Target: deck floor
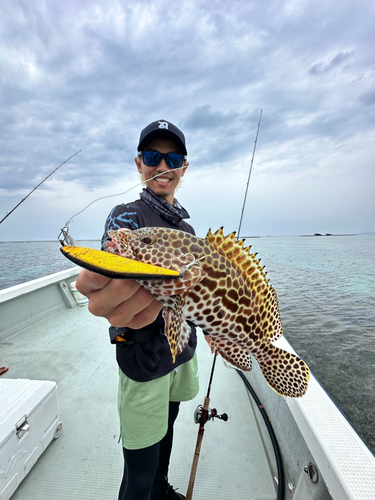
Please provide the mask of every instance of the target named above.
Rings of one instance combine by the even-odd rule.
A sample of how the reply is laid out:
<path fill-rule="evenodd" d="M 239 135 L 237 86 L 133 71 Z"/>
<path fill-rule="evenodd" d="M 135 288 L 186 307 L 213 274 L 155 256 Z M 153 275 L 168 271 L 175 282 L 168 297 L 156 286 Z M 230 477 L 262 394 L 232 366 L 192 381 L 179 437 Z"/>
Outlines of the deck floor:
<path fill-rule="evenodd" d="M 117 369 L 114 346 L 109 344 L 107 320 L 91 316 L 86 307 L 64 311 L 16 335 L 0 345 L 0 364 L 9 366 L 9 371 L 2 377 L 57 381 L 58 386 L 59 416 L 63 424 L 63 434 L 49 446 L 15 493 L 11 500 L 67 500 L 86 499 L 115 500 L 122 475 L 123 464 L 116 403 L 117 389 Z M 228 422 L 216 421 L 207 422 L 193 495 L 194 500 L 213 498 L 220 500 L 272 500 L 276 498 L 276 489 L 256 420 L 243 382 L 235 371 L 227 368 L 218 359 L 211 391 L 211 405 L 221 413 L 226 412 L 229 416 Z M 185 494 L 188 484 L 198 428 L 192 419 L 197 404 L 202 404 L 206 393 L 212 359 L 210 351 L 200 334 L 198 352 L 201 390 L 193 401 L 183 403 L 175 427 L 175 436 L 169 478 L 171 484 Z"/>

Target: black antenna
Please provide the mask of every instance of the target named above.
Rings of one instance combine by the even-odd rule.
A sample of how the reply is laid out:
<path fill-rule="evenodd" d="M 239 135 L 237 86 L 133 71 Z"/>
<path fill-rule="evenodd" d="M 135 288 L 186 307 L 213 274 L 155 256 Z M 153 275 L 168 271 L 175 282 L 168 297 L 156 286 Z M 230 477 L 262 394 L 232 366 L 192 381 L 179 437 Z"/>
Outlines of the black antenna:
<path fill-rule="evenodd" d="M 79 150 L 73 155 L 62 163 L 55 169 L 37 185 L 32 191 L 15 206 L 0 222 L 0 224 L 8 217 L 10 216 L 12 212 L 16 210 L 30 195 L 42 184 L 51 176 L 63 165 L 67 162 L 72 158 L 82 151 L 83 150 Z"/>
<path fill-rule="evenodd" d="M 262 113 L 262 109 L 261 109 L 259 121 L 257 131 L 253 152 L 247 183 L 244 199 L 241 215 L 240 220 L 239 226 L 236 239 L 238 240 L 240 237 L 240 231 L 242 223 L 243 216 L 246 202 L 248 190 L 253 163 L 256 148 L 259 131 L 261 121 Z"/>

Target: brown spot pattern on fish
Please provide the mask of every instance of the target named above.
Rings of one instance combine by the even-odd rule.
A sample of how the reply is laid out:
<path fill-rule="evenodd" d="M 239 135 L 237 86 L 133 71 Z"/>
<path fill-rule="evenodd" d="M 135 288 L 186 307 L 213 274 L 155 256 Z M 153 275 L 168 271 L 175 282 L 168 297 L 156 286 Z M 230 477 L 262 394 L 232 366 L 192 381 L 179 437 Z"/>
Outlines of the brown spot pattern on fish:
<path fill-rule="evenodd" d="M 182 273 L 178 280 L 152 281 L 139 281 L 164 305 L 165 333 L 168 338 L 173 359 L 187 345 L 190 329 L 185 320 L 190 320 L 211 335 L 211 343 L 229 363 L 242 370 L 251 370 L 250 352 L 255 357 L 269 385 L 280 394 L 292 397 L 300 397 L 306 392 L 310 371 L 301 359 L 271 344 L 283 335 L 277 294 L 269 282 L 256 254 L 250 254 L 251 247 L 244 247 L 244 240 L 236 242 L 234 233 L 224 236 L 222 227 L 213 234 L 210 230 L 205 239 L 169 228 L 146 228 L 133 231 L 109 231 L 112 241 L 108 243 L 108 250 L 122 256 L 176 270 Z"/>

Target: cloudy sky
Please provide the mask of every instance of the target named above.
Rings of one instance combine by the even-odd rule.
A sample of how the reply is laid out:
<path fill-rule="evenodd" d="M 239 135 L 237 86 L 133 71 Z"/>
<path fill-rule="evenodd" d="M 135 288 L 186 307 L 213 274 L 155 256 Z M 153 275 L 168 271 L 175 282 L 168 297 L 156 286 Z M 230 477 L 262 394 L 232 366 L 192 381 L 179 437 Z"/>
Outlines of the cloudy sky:
<path fill-rule="evenodd" d="M 137 0 L 85 0 L 43 1 L 16 0 L 0 2 L 0 220 L 55 168 L 77 151 L 83 150 L 54 174 L 0 225 L 0 241 L 55 239 L 69 218 L 99 197 L 123 193 L 140 182 L 133 162 L 140 130 L 153 120 L 166 119 L 180 127 L 186 135 L 190 166 L 176 198 L 187 208 L 198 234 L 203 237 L 208 229 L 224 225 L 228 232 L 238 227 L 259 118 L 263 112 L 241 235 L 287 235 L 321 233 L 354 233 L 375 230 L 375 60 L 374 1 L 309 0 L 230 1 L 204 0 Z M 105 218 L 114 205 L 138 198 L 139 186 L 128 193 L 96 202 L 71 222 L 70 233 L 77 239 L 100 239 Z"/>

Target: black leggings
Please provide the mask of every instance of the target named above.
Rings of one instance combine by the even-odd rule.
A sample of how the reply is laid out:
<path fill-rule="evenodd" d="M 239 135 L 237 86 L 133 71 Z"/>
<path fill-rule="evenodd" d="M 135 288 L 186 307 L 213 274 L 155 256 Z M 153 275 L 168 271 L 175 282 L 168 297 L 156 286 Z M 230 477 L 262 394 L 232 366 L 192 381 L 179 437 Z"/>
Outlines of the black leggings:
<path fill-rule="evenodd" d="M 169 416 L 167 433 L 161 441 L 149 447 L 136 450 L 130 450 L 123 448 L 124 462 L 124 472 L 122 482 L 120 488 L 118 500 L 151 500 L 151 490 L 153 483 L 157 489 L 158 485 L 166 484 L 173 439 L 173 426 L 179 411 L 180 402 L 169 402 Z"/>

